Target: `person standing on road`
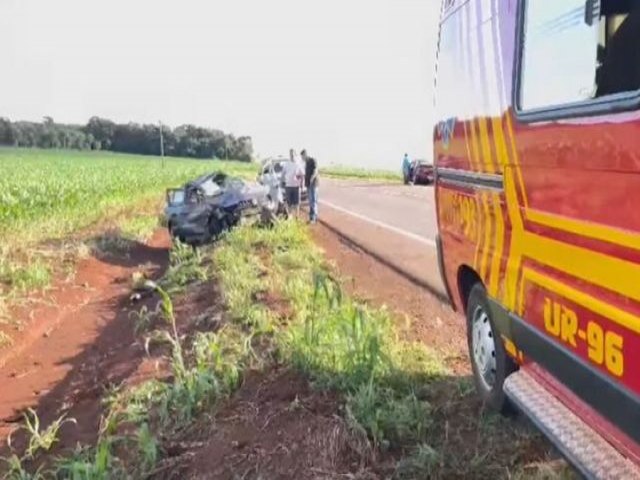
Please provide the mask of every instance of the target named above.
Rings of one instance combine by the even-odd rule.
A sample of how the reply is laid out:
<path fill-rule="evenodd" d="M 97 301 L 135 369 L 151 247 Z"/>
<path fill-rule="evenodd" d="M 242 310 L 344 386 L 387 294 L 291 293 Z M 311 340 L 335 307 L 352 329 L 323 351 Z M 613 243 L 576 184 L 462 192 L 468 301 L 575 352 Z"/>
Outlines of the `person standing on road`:
<path fill-rule="evenodd" d="M 403 159 L 402 164 L 402 168 L 404 183 L 405 185 L 409 183 L 411 179 L 411 162 L 409 157 L 407 153 L 405 153 Z"/>
<path fill-rule="evenodd" d="M 290 209 L 295 209 L 296 217 L 299 217 L 300 201 L 300 188 L 301 182 L 304 177 L 304 173 L 295 155 L 295 151 L 291 148 L 289 160 L 284 164 L 283 173 L 285 186 L 286 200 L 287 204 Z"/>
<path fill-rule="evenodd" d="M 318 186 L 319 182 L 318 175 L 318 168 L 317 161 L 313 158 L 308 156 L 306 150 L 302 150 L 301 156 L 305 163 L 305 184 L 308 192 L 309 206 L 309 219 L 310 223 L 316 223 L 318 218 Z"/>

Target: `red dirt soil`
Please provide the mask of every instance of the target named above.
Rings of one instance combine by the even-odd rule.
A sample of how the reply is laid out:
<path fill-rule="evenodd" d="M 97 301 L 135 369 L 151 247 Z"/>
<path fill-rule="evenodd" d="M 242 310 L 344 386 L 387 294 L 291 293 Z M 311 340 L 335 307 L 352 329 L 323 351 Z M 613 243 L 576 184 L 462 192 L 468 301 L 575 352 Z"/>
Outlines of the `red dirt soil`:
<path fill-rule="evenodd" d="M 183 453 L 177 465 L 153 478 L 194 480 L 205 479 L 307 479 L 349 477 L 355 472 L 361 472 L 360 478 L 367 478 L 361 460 L 367 448 L 365 444 L 355 439 L 339 412 L 341 402 L 331 393 L 313 391 L 306 380 L 299 375 L 288 370 L 273 369 L 268 372 L 250 372 L 240 389 L 219 412 L 214 420 L 200 431 L 195 442 L 193 432 L 189 435 L 190 441 L 184 443 L 197 448 Z"/>
<path fill-rule="evenodd" d="M 44 427 L 64 413 L 77 420 L 77 425 L 65 424 L 61 430 L 60 447 L 73 447 L 76 442 L 89 443 L 95 440 L 102 410 L 101 399 L 106 390 L 125 381 L 134 381 L 154 373 L 154 366 L 146 357 L 143 347 L 135 341 L 132 322 L 129 315 L 131 308 L 139 309 L 143 303 L 132 306 L 129 299 L 131 291 L 131 273 L 142 270 L 152 277 L 158 276 L 167 266 L 170 240 L 164 230 L 158 230 L 147 244 L 135 244 L 126 257 L 107 256 L 100 258 L 90 257 L 80 262 L 73 282 L 57 282 L 51 291 L 49 305 L 38 304 L 28 313 L 24 307 L 22 313 L 26 328 L 11 350 L 3 355 L 0 370 L 1 391 L 0 396 L 0 453 L 5 454 L 7 436 L 21 424 L 23 411 L 30 406 L 37 411 Z"/>

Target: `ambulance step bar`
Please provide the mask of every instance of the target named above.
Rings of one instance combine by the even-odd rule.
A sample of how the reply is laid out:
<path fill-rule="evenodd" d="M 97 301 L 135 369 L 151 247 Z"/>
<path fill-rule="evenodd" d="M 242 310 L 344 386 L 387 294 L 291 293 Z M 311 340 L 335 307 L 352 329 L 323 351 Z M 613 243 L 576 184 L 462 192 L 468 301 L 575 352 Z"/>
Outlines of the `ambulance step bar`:
<path fill-rule="evenodd" d="M 541 430 L 575 468 L 587 479 L 640 479 L 640 468 L 623 456 L 607 441 L 577 416 L 524 370 L 520 370 L 508 377 L 504 384 L 504 390 L 509 399 Z"/>

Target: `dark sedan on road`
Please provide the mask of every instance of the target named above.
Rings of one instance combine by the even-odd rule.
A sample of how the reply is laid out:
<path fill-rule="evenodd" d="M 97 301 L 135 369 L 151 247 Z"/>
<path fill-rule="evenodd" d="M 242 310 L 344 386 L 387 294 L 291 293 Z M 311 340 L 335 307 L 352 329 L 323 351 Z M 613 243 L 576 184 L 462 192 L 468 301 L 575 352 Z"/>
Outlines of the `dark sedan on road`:
<path fill-rule="evenodd" d="M 414 164 L 412 170 L 412 183 L 417 184 L 428 185 L 434 183 L 434 169 L 433 164 L 423 160 L 417 160 Z"/>

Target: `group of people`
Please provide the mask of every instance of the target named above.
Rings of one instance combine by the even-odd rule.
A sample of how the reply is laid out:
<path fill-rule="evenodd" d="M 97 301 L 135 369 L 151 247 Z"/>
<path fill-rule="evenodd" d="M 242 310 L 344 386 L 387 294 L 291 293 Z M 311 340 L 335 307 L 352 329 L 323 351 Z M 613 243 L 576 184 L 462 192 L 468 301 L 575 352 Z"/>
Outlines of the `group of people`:
<path fill-rule="evenodd" d="M 299 216 L 302 190 L 303 184 L 307 191 L 309 203 L 309 223 L 316 223 L 318 218 L 318 195 L 319 175 L 317 161 L 308 155 L 306 150 L 302 150 L 299 158 L 296 154 L 295 150 L 291 149 L 289 153 L 289 160 L 283 164 L 283 174 L 285 190 L 285 200 L 288 207 L 296 212 L 296 216 Z"/>

